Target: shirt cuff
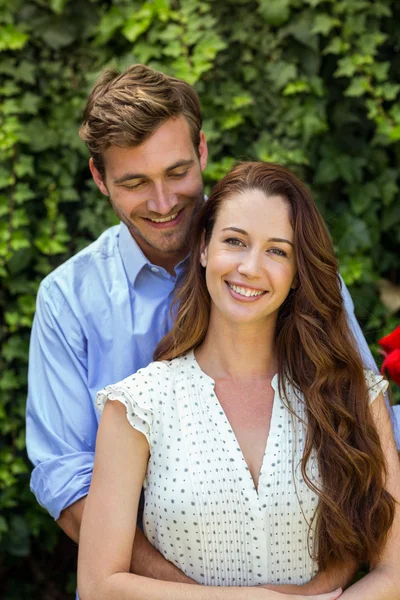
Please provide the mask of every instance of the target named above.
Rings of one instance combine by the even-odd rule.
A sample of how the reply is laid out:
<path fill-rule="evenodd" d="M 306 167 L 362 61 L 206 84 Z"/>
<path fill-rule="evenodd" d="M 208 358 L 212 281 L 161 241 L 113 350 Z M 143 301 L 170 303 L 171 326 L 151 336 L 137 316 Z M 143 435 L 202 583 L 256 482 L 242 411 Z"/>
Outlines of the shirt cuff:
<path fill-rule="evenodd" d="M 57 520 L 64 509 L 88 494 L 91 481 L 94 459 L 94 452 L 84 452 L 66 455 L 43 462 L 34 468 L 31 476 L 30 489 L 35 496 L 39 504 L 46 509 L 53 518 Z"/>

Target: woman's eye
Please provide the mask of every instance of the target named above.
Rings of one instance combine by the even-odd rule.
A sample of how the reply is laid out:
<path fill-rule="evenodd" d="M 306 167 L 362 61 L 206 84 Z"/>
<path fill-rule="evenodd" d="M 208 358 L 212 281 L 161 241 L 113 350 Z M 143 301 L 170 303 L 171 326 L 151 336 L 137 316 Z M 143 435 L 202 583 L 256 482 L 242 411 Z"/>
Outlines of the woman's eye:
<path fill-rule="evenodd" d="M 244 245 L 242 241 L 240 239 L 234 238 L 229 238 L 225 240 L 225 243 L 232 246 L 240 246 Z"/>
<path fill-rule="evenodd" d="M 285 257 L 287 256 L 287 253 L 281 249 L 279 248 L 272 248 L 268 251 L 278 256 Z"/>

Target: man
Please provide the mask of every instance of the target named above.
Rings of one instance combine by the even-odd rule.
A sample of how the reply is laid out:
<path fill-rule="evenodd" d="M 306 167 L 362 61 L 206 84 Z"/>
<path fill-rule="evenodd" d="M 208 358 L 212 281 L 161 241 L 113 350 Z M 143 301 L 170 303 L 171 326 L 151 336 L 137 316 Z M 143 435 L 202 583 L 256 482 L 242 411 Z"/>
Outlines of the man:
<path fill-rule="evenodd" d="M 136 64 L 121 74 L 109 70 L 104 73 L 94 87 L 88 101 L 80 134 L 91 154 L 89 165 L 93 178 L 101 192 L 107 196 L 122 224 L 106 231 L 97 240 L 46 277 L 40 286 L 30 348 L 29 389 L 27 412 L 27 449 L 34 466 L 31 481 L 31 488 L 39 503 L 47 509 L 67 535 L 77 542 L 84 503 L 90 484 L 98 419 L 94 403 L 96 391 L 108 384 L 122 379 L 151 362 L 154 349 L 170 326 L 169 308 L 173 290 L 183 273 L 191 222 L 203 200 L 202 172 L 208 159 L 198 96 L 187 83 Z M 160 555 L 137 529 L 131 567 L 137 573 L 161 579 L 188 582 L 192 581 Z M 351 299 L 344 288 L 350 319 L 366 363 L 375 365 L 354 316 Z M 317 586 L 308 590 L 317 594 Z"/>

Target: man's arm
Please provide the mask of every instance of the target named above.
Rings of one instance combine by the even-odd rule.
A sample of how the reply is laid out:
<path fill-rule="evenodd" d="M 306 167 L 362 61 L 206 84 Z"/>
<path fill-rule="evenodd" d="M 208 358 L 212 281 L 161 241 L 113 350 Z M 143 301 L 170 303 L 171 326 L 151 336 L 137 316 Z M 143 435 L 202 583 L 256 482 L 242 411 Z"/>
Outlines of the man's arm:
<path fill-rule="evenodd" d="M 139 527 L 137 526 L 135 535 L 131 561 L 131 572 L 142 576 L 165 581 L 195 584 L 193 580 L 187 576 L 174 565 L 163 557 L 149 542 Z M 83 498 L 66 509 L 61 514 L 57 522 L 60 527 L 74 542 L 78 543 L 81 523 L 86 500 L 86 498 Z"/>
<path fill-rule="evenodd" d="M 50 283 L 40 287 L 37 299 L 36 312 L 32 329 L 30 345 L 26 423 L 26 439 L 28 455 L 34 466 L 31 478 L 31 489 L 38 501 L 54 519 L 58 519 L 62 510 L 87 495 L 91 481 L 97 425 L 97 416 L 90 395 L 87 383 L 87 357 L 86 340 L 80 321 L 57 286 Z"/>
<path fill-rule="evenodd" d="M 348 289 L 341 278 L 343 300 L 348 318 L 348 322 L 359 349 L 365 368 L 370 369 L 377 373 L 380 372 L 378 368 L 360 327 L 354 313 L 354 305 Z M 400 450 L 400 418 L 396 416 L 390 405 L 387 394 L 385 396 L 387 406 L 388 406 L 394 432 L 397 449 Z"/>
<path fill-rule="evenodd" d="M 356 563 L 332 563 L 324 572 L 320 572 L 310 581 L 302 585 L 268 585 L 262 586 L 268 589 L 291 595 L 303 594 L 307 594 L 311 595 L 327 593 L 335 590 L 339 588 L 346 589 L 351 583 L 354 578 L 357 568 Z"/>
<path fill-rule="evenodd" d="M 31 336 L 29 368 L 29 391 L 27 405 L 27 450 L 34 467 L 31 479 L 31 489 L 38 501 L 50 514 L 69 537 L 77 543 L 85 501 L 91 482 L 97 426 L 97 417 L 87 384 L 87 344 L 80 322 L 56 286 L 42 285 L 37 298 L 37 307 Z M 167 580 L 188 582 L 188 578 L 153 548 L 143 535 L 138 534 L 132 564 L 141 574 Z"/>
<path fill-rule="evenodd" d="M 365 366 L 365 368 L 370 369 L 377 373 L 379 372 L 375 361 L 359 324 L 356 318 L 354 310 L 354 304 L 349 292 L 341 277 L 342 295 L 344 301 L 344 305 L 347 313 L 348 321 L 349 325 L 354 337 Z"/>
<path fill-rule="evenodd" d="M 79 539 L 80 527 L 84 509 L 86 498 L 82 498 L 73 504 L 62 511 L 58 520 L 56 521 L 58 525 L 65 533 L 65 534 L 77 544 L 79 543 Z"/>

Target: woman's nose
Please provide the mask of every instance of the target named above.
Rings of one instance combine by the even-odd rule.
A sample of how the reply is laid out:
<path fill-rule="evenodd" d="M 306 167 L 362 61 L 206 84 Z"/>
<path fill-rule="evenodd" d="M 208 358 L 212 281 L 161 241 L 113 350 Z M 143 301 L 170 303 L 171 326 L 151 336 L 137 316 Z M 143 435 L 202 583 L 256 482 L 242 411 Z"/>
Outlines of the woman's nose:
<path fill-rule="evenodd" d="M 238 272 L 243 275 L 247 277 L 252 278 L 260 276 L 262 271 L 262 257 L 260 253 L 254 251 L 248 253 L 243 257 L 241 262 L 238 267 Z"/>

